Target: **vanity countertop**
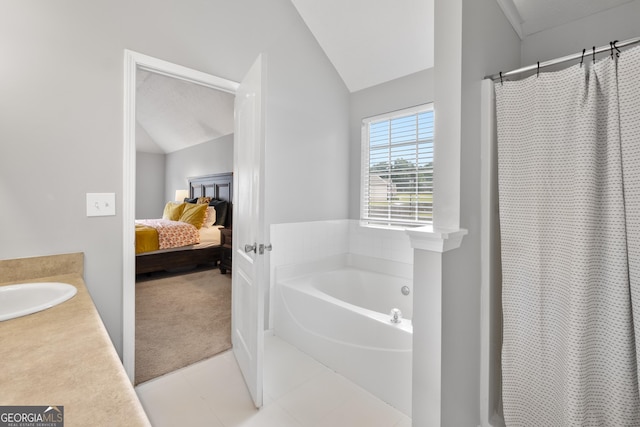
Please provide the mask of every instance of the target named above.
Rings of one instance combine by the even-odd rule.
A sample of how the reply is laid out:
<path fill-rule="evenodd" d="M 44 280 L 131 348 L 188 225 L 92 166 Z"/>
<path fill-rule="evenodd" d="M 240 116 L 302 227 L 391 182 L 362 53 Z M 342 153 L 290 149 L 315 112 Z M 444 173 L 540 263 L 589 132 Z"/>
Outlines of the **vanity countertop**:
<path fill-rule="evenodd" d="M 22 317 L 0 322 L 0 406 L 64 406 L 64 426 L 150 426 L 148 419 L 127 376 L 85 285 L 82 275 L 75 273 L 11 282 L 64 282 L 75 286 L 78 290 L 77 294 L 69 300 L 50 309 Z M 0 283 L 1 287 L 11 283 Z"/>

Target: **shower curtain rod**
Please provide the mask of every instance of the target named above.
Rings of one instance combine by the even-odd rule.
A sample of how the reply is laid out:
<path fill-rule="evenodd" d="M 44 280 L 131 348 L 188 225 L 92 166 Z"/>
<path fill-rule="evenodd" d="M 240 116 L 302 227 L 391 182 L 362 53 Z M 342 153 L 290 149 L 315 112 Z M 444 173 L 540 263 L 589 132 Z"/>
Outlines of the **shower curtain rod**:
<path fill-rule="evenodd" d="M 640 42 L 640 37 L 637 38 L 629 39 L 622 42 L 614 42 L 615 46 L 610 45 L 608 46 L 603 46 L 590 51 L 586 48 L 584 53 L 578 53 L 547 61 L 506 72 L 485 76 L 485 79 L 490 79 L 496 81 L 511 76 L 559 64 L 566 62 L 588 57 L 597 54 L 617 48 L 620 48 L 632 45 Z"/>

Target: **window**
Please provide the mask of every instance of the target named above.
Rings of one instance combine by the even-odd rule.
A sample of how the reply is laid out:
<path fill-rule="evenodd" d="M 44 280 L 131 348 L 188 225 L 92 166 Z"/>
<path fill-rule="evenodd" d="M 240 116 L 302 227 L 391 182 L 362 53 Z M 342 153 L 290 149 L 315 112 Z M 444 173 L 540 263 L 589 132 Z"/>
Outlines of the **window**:
<path fill-rule="evenodd" d="M 433 140 L 434 118 L 433 103 L 374 117 L 363 120 L 362 143 L 362 188 L 361 223 L 370 225 L 412 227 L 432 223 L 433 178 Z"/>

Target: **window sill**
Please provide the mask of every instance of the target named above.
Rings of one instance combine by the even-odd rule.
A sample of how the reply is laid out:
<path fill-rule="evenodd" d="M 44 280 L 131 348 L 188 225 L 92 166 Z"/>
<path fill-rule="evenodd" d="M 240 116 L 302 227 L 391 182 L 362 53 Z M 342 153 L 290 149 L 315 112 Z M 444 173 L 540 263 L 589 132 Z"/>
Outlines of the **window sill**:
<path fill-rule="evenodd" d="M 405 229 L 410 239 L 412 248 L 442 253 L 460 247 L 464 236 L 469 233 L 467 229 L 436 229 L 431 225 L 422 227 L 409 229 Z"/>
<path fill-rule="evenodd" d="M 374 224 L 370 224 L 365 222 L 359 221 L 359 227 L 366 229 L 377 230 L 381 230 L 393 232 L 403 232 L 408 229 L 406 228 L 408 227 L 396 226 L 384 225 Z"/>

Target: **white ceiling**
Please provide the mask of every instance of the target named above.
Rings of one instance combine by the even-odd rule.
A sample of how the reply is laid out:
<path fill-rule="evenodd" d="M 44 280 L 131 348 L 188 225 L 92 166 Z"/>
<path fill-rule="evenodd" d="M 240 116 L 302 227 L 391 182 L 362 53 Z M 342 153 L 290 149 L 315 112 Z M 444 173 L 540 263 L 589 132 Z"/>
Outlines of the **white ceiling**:
<path fill-rule="evenodd" d="M 354 92 L 432 67 L 434 38 L 433 0 L 291 0 L 306 24 L 343 80 L 349 91 Z M 168 153 L 233 133 L 233 95 L 160 75 L 139 70 L 137 93 L 137 123 L 136 144 L 138 151 Z M 496 0 L 521 38 L 531 34 L 637 0 Z"/>
<path fill-rule="evenodd" d="M 234 125 L 234 95 L 181 80 L 138 69 L 137 74 L 136 105 L 136 151 L 155 153 L 168 153 L 199 144 L 233 133 Z"/>
<path fill-rule="evenodd" d="M 306 24 L 342 78 L 349 90 L 353 92 L 429 68 L 433 66 L 433 48 L 434 42 L 433 19 L 433 0 L 392 0 L 382 1 L 360 0 L 291 0 Z"/>

